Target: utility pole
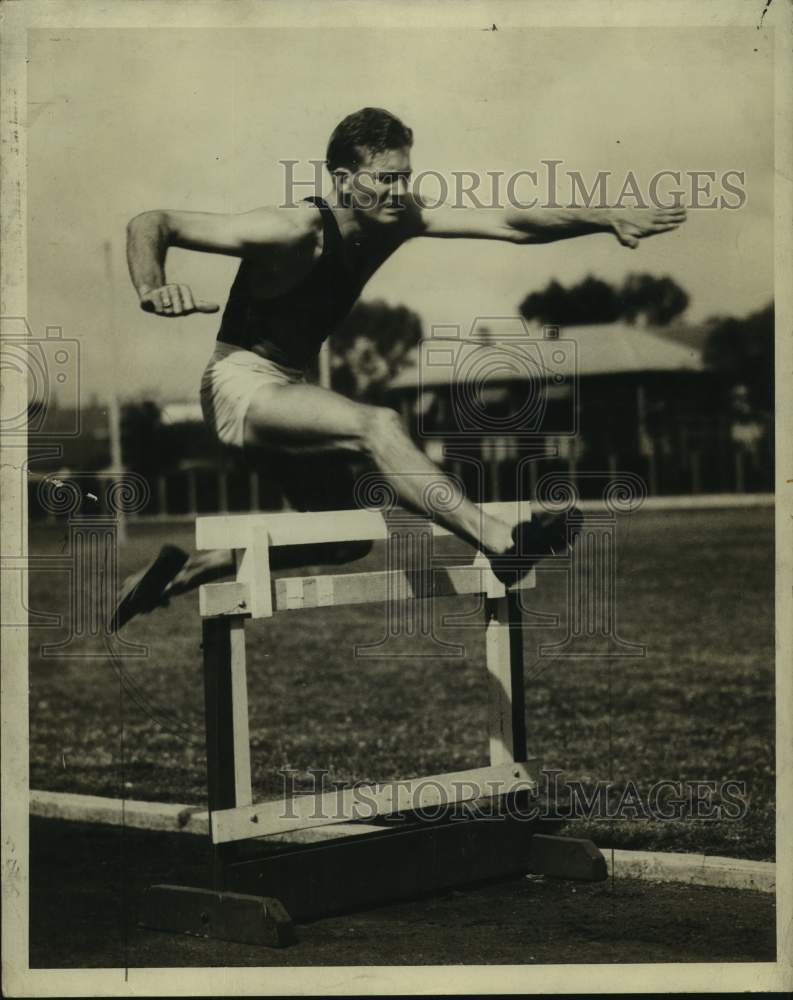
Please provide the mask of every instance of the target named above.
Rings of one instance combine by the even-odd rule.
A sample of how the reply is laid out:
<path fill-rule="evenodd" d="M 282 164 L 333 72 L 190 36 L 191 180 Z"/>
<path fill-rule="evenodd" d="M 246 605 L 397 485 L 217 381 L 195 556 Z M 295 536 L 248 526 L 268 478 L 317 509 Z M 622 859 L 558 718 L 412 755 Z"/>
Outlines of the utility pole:
<path fill-rule="evenodd" d="M 108 366 L 106 390 L 108 405 L 108 418 L 111 459 L 110 471 L 116 482 L 122 483 L 124 473 L 121 440 L 121 423 L 117 380 L 118 362 L 115 285 L 111 242 L 107 239 L 103 244 L 108 292 L 109 309 L 108 322 L 108 339 L 111 349 L 113 363 Z M 117 538 L 120 545 L 127 541 L 126 518 L 122 509 L 116 511 L 117 519 Z"/>

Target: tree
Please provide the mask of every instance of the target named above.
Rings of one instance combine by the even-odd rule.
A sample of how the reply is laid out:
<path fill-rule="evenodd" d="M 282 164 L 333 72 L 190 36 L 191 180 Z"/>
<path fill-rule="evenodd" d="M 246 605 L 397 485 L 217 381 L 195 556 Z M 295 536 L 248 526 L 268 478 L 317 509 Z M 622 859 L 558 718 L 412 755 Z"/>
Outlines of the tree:
<path fill-rule="evenodd" d="M 521 316 L 530 321 L 568 326 L 608 323 L 622 319 L 630 323 L 642 322 L 648 325 L 665 326 L 684 311 L 690 301 L 687 293 L 670 277 L 657 277 L 645 273 L 628 275 L 621 286 L 615 286 L 589 275 L 576 285 L 566 288 L 553 279 L 542 291 L 529 293 L 519 305 Z"/>
<path fill-rule="evenodd" d="M 704 349 L 703 359 L 706 365 L 713 370 L 722 373 L 732 387 L 745 386 L 749 404 L 755 411 L 770 412 L 773 408 L 774 322 L 774 307 L 772 302 L 764 308 L 743 318 L 727 317 L 715 317 L 708 321 L 709 330 Z"/>
<path fill-rule="evenodd" d="M 535 319 L 542 323 L 574 326 L 587 324 L 612 322 L 619 318 L 620 310 L 615 289 L 604 281 L 589 276 L 580 283 L 567 289 L 553 279 L 544 290 L 528 294 L 519 307 L 522 316 L 528 320 Z"/>
<path fill-rule="evenodd" d="M 685 311 L 689 303 L 689 296 L 674 280 L 667 276 L 659 278 L 645 273 L 627 275 L 620 293 L 622 304 L 622 317 L 632 324 L 640 318 L 648 326 L 665 326 Z"/>
<path fill-rule="evenodd" d="M 386 385 L 404 365 L 410 352 L 422 340 L 422 326 L 419 316 L 404 306 L 393 307 L 379 300 L 374 302 L 359 302 L 331 339 L 331 364 L 333 388 L 351 397 L 373 401 L 377 399 Z"/>

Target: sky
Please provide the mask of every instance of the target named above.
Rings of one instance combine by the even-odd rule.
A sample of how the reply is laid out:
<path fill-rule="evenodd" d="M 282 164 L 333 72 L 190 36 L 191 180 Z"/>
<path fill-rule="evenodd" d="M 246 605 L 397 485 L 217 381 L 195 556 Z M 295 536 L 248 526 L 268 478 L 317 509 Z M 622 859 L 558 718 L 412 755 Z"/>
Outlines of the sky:
<path fill-rule="evenodd" d="M 28 143 L 29 269 L 29 323 L 38 336 L 50 325 L 81 342 L 81 397 L 103 397 L 113 379 L 122 398 L 197 399 L 199 379 L 217 334 L 218 315 L 166 320 L 142 313 L 126 271 L 125 223 L 140 211 L 157 208 L 236 213 L 283 200 L 285 159 L 298 160 L 297 177 L 311 179 L 310 159 L 322 159 L 330 131 L 346 113 L 366 105 L 385 106 L 414 129 L 414 171 L 542 171 L 542 160 L 554 159 L 590 180 L 602 169 L 621 180 L 630 169 L 644 185 L 659 170 L 745 171 L 746 204 L 738 210 L 693 210 L 685 227 L 628 251 L 606 234 L 529 247 L 470 240 L 416 240 L 402 248 L 371 280 L 362 297 L 406 305 L 420 314 L 427 336 L 434 325 L 470 326 L 476 317 L 515 315 L 521 298 L 555 278 L 567 284 L 590 274 L 618 283 L 632 270 L 671 275 L 691 296 L 687 319 L 696 323 L 715 313 L 744 314 L 765 304 L 773 295 L 773 68 L 770 38 L 758 29 L 513 29 L 500 31 L 387 29 L 105 29 L 30 31 Z M 195 294 L 223 304 L 237 265 L 234 259 L 175 250 L 168 257 L 168 278 L 190 284 Z M 103 246 L 110 241 L 109 273 Z"/>

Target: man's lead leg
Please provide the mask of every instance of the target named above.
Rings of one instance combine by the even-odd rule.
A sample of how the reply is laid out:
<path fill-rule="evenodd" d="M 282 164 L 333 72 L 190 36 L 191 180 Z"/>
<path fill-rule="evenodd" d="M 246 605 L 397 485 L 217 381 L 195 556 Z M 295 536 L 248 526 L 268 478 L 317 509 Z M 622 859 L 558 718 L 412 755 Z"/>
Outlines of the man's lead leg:
<path fill-rule="evenodd" d="M 246 418 L 246 445 L 306 453 L 306 462 L 311 463 L 310 453 L 346 449 L 365 454 L 377 471 L 383 473 L 403 504 L 411 509 L 433 516 L 438 523 L 485 552 L 504 553 L 513 545 L 512 525 L 486 514 L 467 498 L 456 481 L 444 473 L 418 449 L 405 431 L 400 417 L 394 410 L 355 402 L 339 394 L 315 385 L 299 384 L 270 386 L 253 396 Z"/>
<path fill-rule="evenodd" d="M 446 475 L 418 449 L 404 429 L 399 415 L 392 409 L 357 403 L 327 389 L 307 384 L 269 386 L 255 395 L 248 409 L 245 432 L 246 445 L 306 453 L 306 463 L 311 463 L 310 453 L 346 449 L 364 454 L 394 490 L 404 506 L 431 516 L 441 525 L 487 554 L 497 575 L 507 583 L 525 574 L 538 559 L 565 549 L 563 518 L 555 518 L 549 523 L 538 520 L 514 525 L 486 513 L 466 497 L 456 480 Z"/>

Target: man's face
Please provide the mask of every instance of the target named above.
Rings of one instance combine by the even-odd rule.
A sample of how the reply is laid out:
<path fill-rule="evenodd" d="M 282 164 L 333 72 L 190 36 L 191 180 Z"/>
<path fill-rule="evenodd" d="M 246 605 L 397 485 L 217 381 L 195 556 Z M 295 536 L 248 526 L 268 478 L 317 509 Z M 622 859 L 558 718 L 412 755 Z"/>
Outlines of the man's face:
<path fill-rule="evenodd" d="M 343 183 L 352 208 L 369 222 L 386 225 L 395 223 L 404 212 L 404 196 L 408 190 L 411 172 L 409 147 L 371 154 L 367 150 L 361 164 L 357 170 L 345 176 Z"/>

